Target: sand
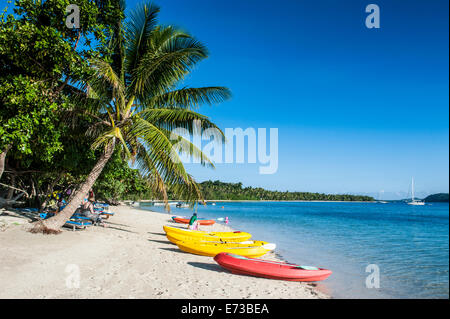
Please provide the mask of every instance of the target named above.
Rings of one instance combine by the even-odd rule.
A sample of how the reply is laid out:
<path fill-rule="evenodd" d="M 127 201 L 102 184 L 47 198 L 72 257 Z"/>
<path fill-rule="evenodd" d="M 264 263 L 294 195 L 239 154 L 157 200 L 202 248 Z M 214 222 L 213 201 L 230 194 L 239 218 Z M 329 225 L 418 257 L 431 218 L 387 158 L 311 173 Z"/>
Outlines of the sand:
<path fill-rule="evenodd" d="M 280 281 L 232 274 L 215 263 L 213 258 L 184 253 L 166 239 L 162 225 L 174 225 L 170 220 L 170 215 L 132 208 L 127 206 L 118 206 L 110 208 L 116 214 L 107 220 L 108 228 L 94 226 L 84 230 L 73 231 L 67 228 L 61 235 L 50 235 L 32 234 L 26 231 L 30 227 L 29 220 L 10 211 L 0 211 L 0 298 L 197 298 L 330 298 L 307 283 Z M 213 226 L 202 226 L 204 230 L 226 231 L 231 230 L 226 226 L 217 224 Z M 279 259 L 273 252 L 262 257 L 274 260 Z"/>

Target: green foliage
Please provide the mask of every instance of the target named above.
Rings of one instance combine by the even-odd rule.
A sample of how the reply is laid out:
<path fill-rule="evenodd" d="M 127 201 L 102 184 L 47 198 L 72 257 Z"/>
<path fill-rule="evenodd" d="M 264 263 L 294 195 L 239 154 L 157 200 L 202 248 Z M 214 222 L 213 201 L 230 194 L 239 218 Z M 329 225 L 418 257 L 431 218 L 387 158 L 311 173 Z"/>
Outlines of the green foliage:
<path fill-rule="evenodd" d="M 64 116 L 61 111 L 68 107 L 66 95 L 61 93 L 67 82 L 75 83 L 91 73 L 86 58 L 100 55 L 99 51 L 92 50 L 89 44 L 93 39 L 99 45 L 104 44 L 111 29 L 106 26 L 124 17 L 119 1 L 109 0 L 102 1 L 80 0 L 49 0 L 45 1 L 27 0 L 17 0 L 14 9 L 15 16 L 11 14 L 6 17 L 4 13 L 0 15 L 0 151 L 12 144 L 11 154 L 17 161 L 26 157 L 30 163 L 30 155 L 41 161 L 50 161 L 56 153 L 63 150 L 62 141 L 65 130 L 64 125 L 58 125 Z M 66 7 L 73 3 L 79 5 L 82 15 L 80 30 L 71 30 L 65 25 Z M 84 40 L 83 49 L 74 49 L 80 39 Z M 66 90 L 71 89 L 77 91 L 74 87 L 66 86 Z M 30 165 L 22 163 L 18 167 Z"/>
<path fill-rule="evenodd" d="M 304 192 L 287 192 L 271 191 L 263 189 L 263 188 L 243 187 L 242 183 L 226 183 L 218 181 L 206 181 L 199 184 L 199 186 L 203 194 L 205 199 L 212 200 L 308 200 L 331 201 L 374 201 L 374 198 L 367 196 L 342 194 L 344 195 L 327 194 Z"/>
<path fill-rule="evenodd" d="M 105 44 L 107 31 L 119 20 L 123 19 L 124 15 L 123 11 L 124 1 L 118 0 L 22 0 L 16 0 L 16 5 L 14 12 L 33 24 L 38 25 L 51 26 L 65 38 L 70 38 L 75 39 L 79 30 L 83 36 L 91 35 L 99 42 L 98 45 L 102 46 Z M 71 4 L 78 5 L 80 12 L 80 28 L 75 30 L 68 29 L 66 25 L 66 18 L 68 14 L 65 9 Z M 90 39 L 85 39 L 87 46 L 91 44 Z"/>
<path fill-rule="evenodd" d="M 68 77 L 74 83 L 88 74 L 89 69 L 86 59 L 106 53 L 101 49 L 105 46 L 108 35 L 111 31 L 111 25 L 124 17 L 120 5 L 121 1 L 109 0 L 96 1 L 88 0 L 16 0 L 14 11 L 15 15 L 0 15 L 0 67 L 3 75 L 9 73 L 18 74 L 27 74 L 54 84 L 63 81 L 63 77 Z M 80 9 L 80 19 L 81 25 L 79 29 L 69 29 L 66 25 L 66 7 L 70 4 L 77 4 Z"/>
<path fill-rule="evenodd" d="M 19 75 L 15 76 L 0 77 L 0 149 L 4 148 L 8 145 L 13 145 L 14 149 L 11 152 L 19 159 L 23 157 L 28 157 L 32 154 L 44 161 L 50 161 L 56 152 L 61 151 L 62 147 L 60 140 L 60 132 L 56 129 L 58 120 L 57 111 L 59 106 L 49 99 L 49 92 L 48 88 L 44 83 L 35 81 L 27 76 Z"/>
<path fill-rule="evenodd" d="M 72 50 L 70 43 L 64 40 L 58 32 L 53 28 L 49 26 L 38 26 L 28 21 L 16 20 L 11 14 L 6 21 L 1 24 L 2 29 L 0 33 L 0 65 L 2 74 L 25 74 L 52 82 L 57 82 L 62 75 L 64 68 L 70 68 L 80 73 L 81 60 Z"/>
<path fill-rule="evenodd" d="M 77 122 L 69 123 L 69 111 L 73 109 L 72 96 L 79 91 L 78 86 L 81 79 L 91 76 L 92 72 L 87 59 L 109 53 L 103 49 L 114 24 L 124 16 L 121 0 L 16 0 L 13 14 L 5 15 L 6 9 L 0 15 L 0 151 L 12 146 L 7 154 L 6 161 L 7 168 L 17 173 L 15 184 L 39 199 L 60 176 L 64 177 L 55 185 L 56 189 L 78 184 L 86 177 L 101 152 L 91 150 L 90 145 L 93 141 L 85 134 L 89 124 L 89 119 L 80 115 Z M 77 4 L 81 11 L 81 27 L 77 29 L 68 29 L 66 25 L 66 7 L 70 4 Z M 2 176 L 2 181 L 8 184 L 13 180 L 8 172 Z"/>

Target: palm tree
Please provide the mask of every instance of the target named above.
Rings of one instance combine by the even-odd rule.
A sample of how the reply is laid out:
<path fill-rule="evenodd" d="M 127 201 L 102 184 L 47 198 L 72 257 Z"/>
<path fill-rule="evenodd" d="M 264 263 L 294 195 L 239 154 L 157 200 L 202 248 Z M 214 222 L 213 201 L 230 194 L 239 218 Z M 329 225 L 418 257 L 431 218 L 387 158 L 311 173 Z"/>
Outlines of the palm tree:
<path fill-rule="evenodd" d="M 195 201 L 201 199 L 201 193 L 193 178 L 186 172 L 178 154 L 180 152 L 198 158 L 203 165 L 213 167 L 212 162 L 188 140 L 181 136 L 172 133 L 173 128 L 182 127 L 192 134 L 199 134 L 194 127 L 197 122 L 202 129 L 211 128 L 218 129 L 223 136 L 222 131 L 205 116 L 195 112 L 195 108 L 204 103 L 211 104 L 218 103 L 230 97 L 230 91 L 225 87 L 178 88 L 180 83 L 197 63 L 208 56 L 207 48 L 185 32 L 173 26 L 157 26 L 156 18 L 160 8 L 153 4 L 144 4 L 137 7 L 126 22 L 119 21 L 111 34 L 109 47 L 110 57 L 106 60 L 97 59 L 90 62 L 94 73 L 79 89 L 72 88 L 76 103 L 73 111 L 90 117 L 95 122 L 86 133 L 93 138 L 92 149 L 103 148 L 103 153 L 83 184 L 78 189 L 67 206 L 55 216 L 36 225 L 33 232 L 57 233 L 74 212 L 93 185 L 114 151 L 118 149 L 126 160 L 130 160 L 151 180 L 156 192 L 167 202 L 167 188 L 186 200 Z M 175 145 L 183 147 L 176 150 Z"/>

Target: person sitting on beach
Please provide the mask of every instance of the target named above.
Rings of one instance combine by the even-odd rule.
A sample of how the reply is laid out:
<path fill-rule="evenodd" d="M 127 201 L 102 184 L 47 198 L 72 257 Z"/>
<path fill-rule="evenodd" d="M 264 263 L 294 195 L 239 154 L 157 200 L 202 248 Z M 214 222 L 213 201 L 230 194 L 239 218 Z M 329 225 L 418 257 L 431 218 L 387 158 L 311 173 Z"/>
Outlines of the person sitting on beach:
<path fill-rule="evenodd" d="M 90 218 L 94 224 L 100 224 L 104 227 L 108 227 L 107 226 L 104 222 L 99 213 L 95 213 L 94 208 L 94 204 L 93 206 L 94 198 L 92 197 L 88 197 L 90 198 L 85 198 L 82 204 L 81 209 L 80 215 L 86 217 Z"/>
<path fill-rule="evenodd" d="M 90 189 L 89 192 L 89 197 L 92 202 L 95 202 L 95 197 L 93 189 Z"/>
<path fill-rule="evenodd" d="M 66 205 L 67 204 L 65 200 L 62 196 L 63 195 L 61 195 L 57 203 L 58 211 L 59 212 L 63 210 Z"/>
<path fill-rule="evenodd" d="M 198 224 L 197 217 L 197 213 L 194 212 L 194 213 L 190 220 L 188 225 L 188 229 L 198 230 Z"/>

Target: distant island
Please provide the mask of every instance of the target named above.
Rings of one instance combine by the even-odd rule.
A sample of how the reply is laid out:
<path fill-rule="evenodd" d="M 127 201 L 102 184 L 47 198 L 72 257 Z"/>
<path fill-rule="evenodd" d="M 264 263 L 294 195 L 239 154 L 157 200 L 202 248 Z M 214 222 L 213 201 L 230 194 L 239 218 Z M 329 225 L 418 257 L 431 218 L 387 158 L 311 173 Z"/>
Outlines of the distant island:
<path fill-rule="evenodd" d="M 433 194 L 428 196 L 423 200 L 426 202 L 449 202 L 449 194 L 447 193 L 439 193 L 437 194 Z"/>
<path fill-rule="evenodd" d="M 329 194 L 306 192 L 272 191 L 257 187 L 243 187 L 243 183 L 229 183 L 223 182 L 216 180 L 218 181 L 206 181 L 198 184 L 205 200 L 270 200 L 293 201 L 297 200 L 312 201 L 375 201 L 374 197 L 360 195 L 338 194 Z"/>

